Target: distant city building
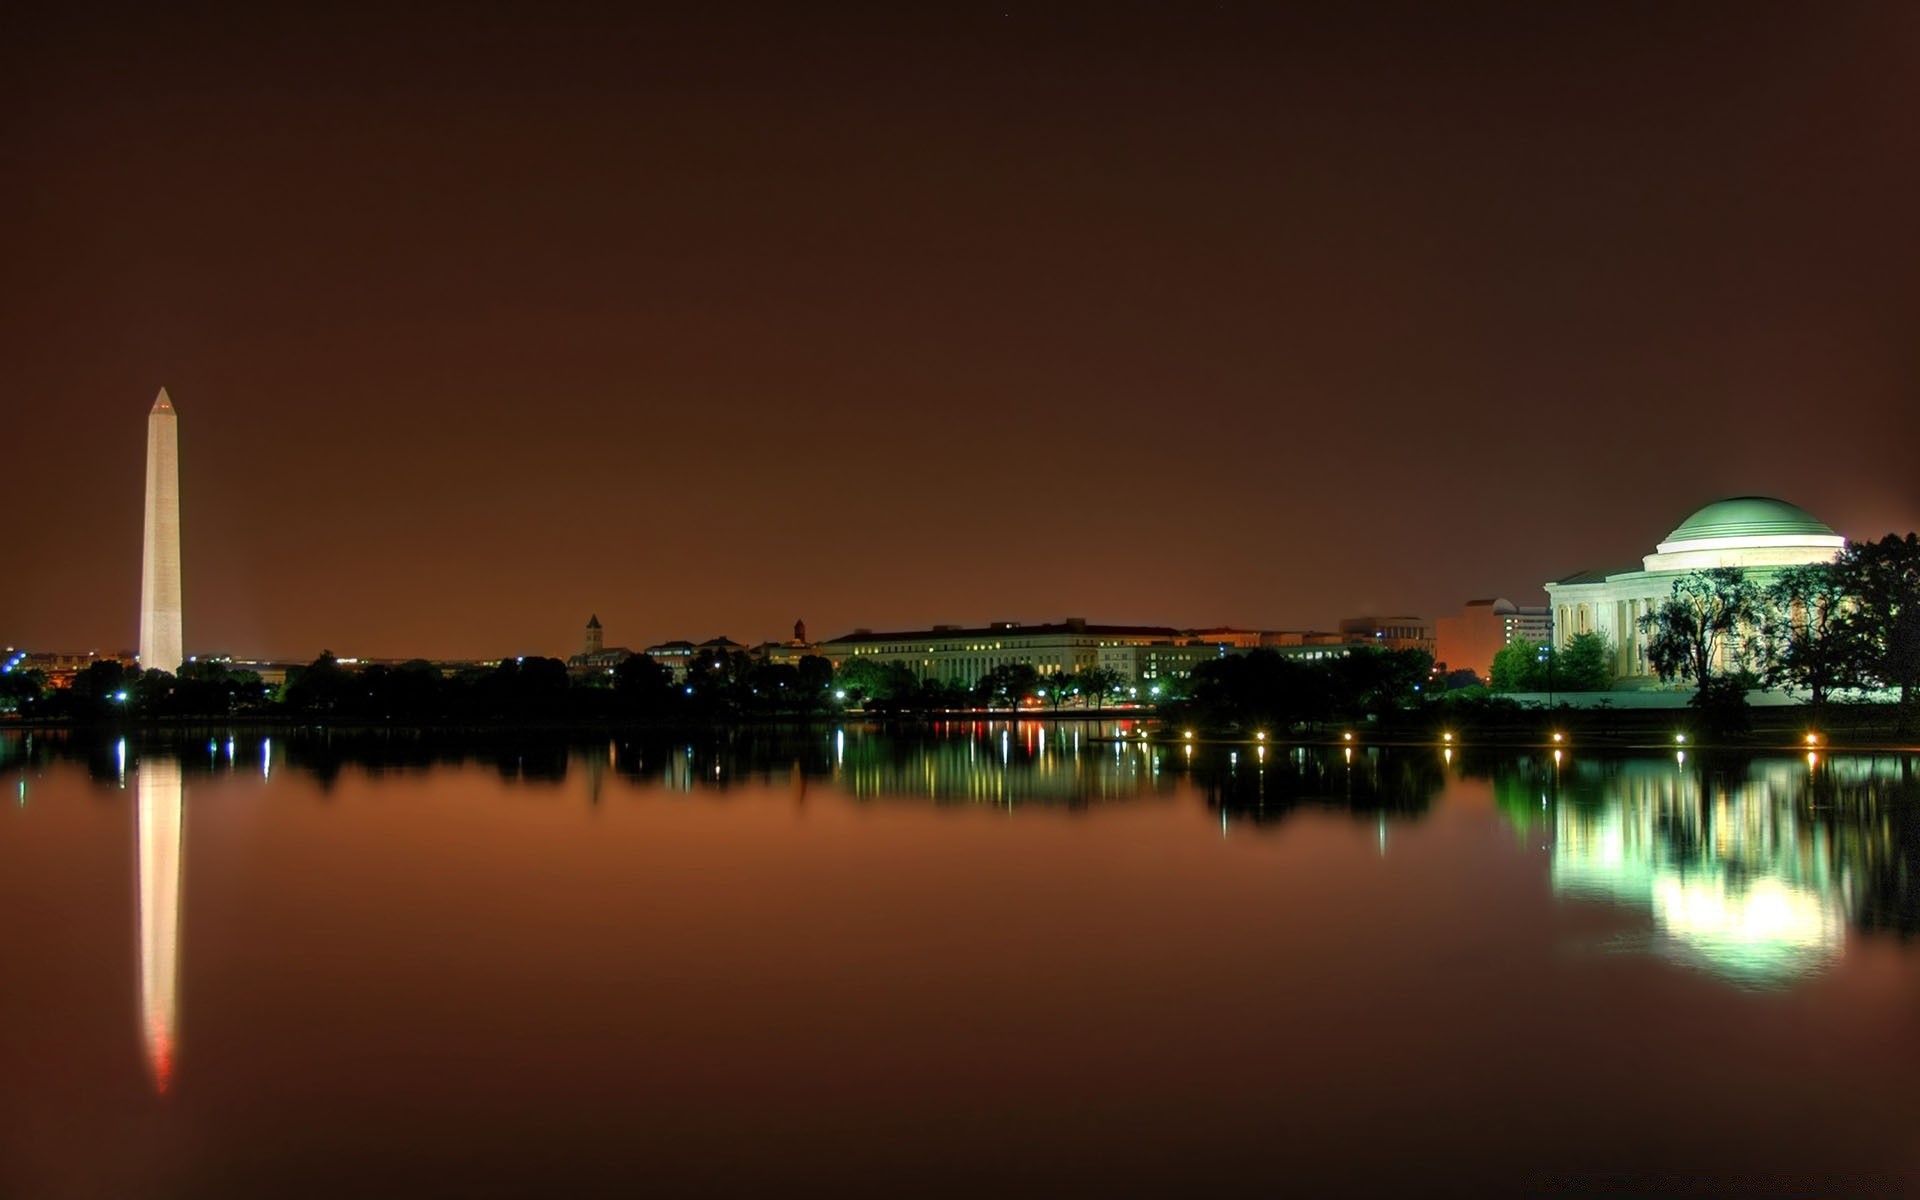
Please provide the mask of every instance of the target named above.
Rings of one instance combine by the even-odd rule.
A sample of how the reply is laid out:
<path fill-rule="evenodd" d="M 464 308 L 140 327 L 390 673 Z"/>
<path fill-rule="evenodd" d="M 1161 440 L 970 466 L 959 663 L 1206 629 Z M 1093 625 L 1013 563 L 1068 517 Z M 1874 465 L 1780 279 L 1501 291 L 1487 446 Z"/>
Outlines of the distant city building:
<path fill-rule="evenodd" d="M 1043 678 L 1101 667 L 1117 671 L 1129 682 L 1186 675 L 1196 663 L 1257 644 L 1258 634 L 1215 643 L 1203 633 L 1159 626 L 1097 625 L 1078 617 L 1057 623 L 1032 625 L 1003 620 L 980 627 L 941 625 L 929 629 L 879 633 L 864 629 L 821 643 L 817 651 L 838 666 L 853 659 L 904 665 L 918 677 L 971 687 L 996 667 L 1020 665 L 1030 667 Z"/>
<path fill-rule="evenodd" d="M 109 654 L 93 652 L 38 652 L 9 646 L 0 657 L 0 673 L 38 671 L 45 677 L 48 686 L 62 689 L 70 687 L 75 677 L 95 663 L 113 661 L 126 668 L 138 668 L 137 652 L 125 649 Z"/>
<path fill-rule="evenodd" d="M 1308 661 L 1314 661 L 1345 656 L 1351 652 L 1351 645 L 1340 633 L 1327 631 L 1262 631 L 1259 647 L 1285 658 Z"/>
<path fill-rule="evenodd" d="M 695 655 L 694 643 L 683 640 L 673 640 L 649 646 L 642 652 L 668 670 L 675 682 L 684 682 Z"/>
<path fill-rule="evenodd" d="M 1415 649 L 1433 652 L 1435 645 L 1435 630 L 1432 622 L 1413 616 L 1377 616 L 1367 615 L 1343 619 L 1339 624 L 1340 641 L 1348 644 L 1363 643 L 1391 650 Z"/>
<path fill-rule="evenodd" d="M 603 629 L 596 614 L 591 614 L 584 631 L 581 653 L 568 657 L 567 664 L 570 673 L 580 676 L 608 673 L 633 655 L 633 651 L 623 646 L 607 648 L 603 642 Z"/>
<path fill-rule="evenodd" d="M 1435 628 L 1435 659 L 1449 670 L 1472 670 L 1484 680 L 1490 678 L 1493 659 L 1500 649 L 1521 639 L 1544 645 L 1551 642 L 1551 616 L 1548 606 L 1520 606 L 1505 598 L 1471 600 L 1458 616 L 1438 618 Z"/>
<path fill-rule="evenodd" d="M 749 652 L 755 659 L 778 665 L 797 665 L 801 659 L 817 654 L 817 648 L 807 641 L 805 621 L 796 620 L 793 627 L 793 637 L 786 642 L 766 642 L 753 647 Z"/>
<path fill-rule="evenodd" d="M 1764 585 L 1784 566 L 1833 561 L 1846 539 L 1800 508 L 1772 497 L 1746 496 L 1717 501 L 1693 513 L 1642 559 L 1641 567 L 1581 572 L 1546 584 L 1553 620 L 1553 637 L 1560 646 L 1579 633 L 1600 633 L 1615 647 L 1615 673 L 1623 679 L 1646 679 L 1651 675 L 1646 656 L 1646 635 L 1639 630 L 1639 620 L 1671 596 L 1673 582 L 1692 571 L 1720 567 L 1741 567 L 1753 581 Z M 1737 637 L 1722 645 L 1722 665 L 1740 652 Z"/>

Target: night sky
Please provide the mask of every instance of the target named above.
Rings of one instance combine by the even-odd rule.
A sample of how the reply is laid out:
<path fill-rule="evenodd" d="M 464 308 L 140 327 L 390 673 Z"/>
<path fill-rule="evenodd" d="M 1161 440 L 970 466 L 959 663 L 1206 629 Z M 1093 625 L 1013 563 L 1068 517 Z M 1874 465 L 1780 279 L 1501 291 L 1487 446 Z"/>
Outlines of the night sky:
<path fill-rule="evenodd" d="M 568 654 L 592 611 L 614 645 L 727 634 L 741 641 L 932 623 L 1054 619 L 1318 629 L 1361 611 L 1442 615 L 1481 595 L 1541 603 L 1540 582 L 1584 567 L 1632 565 L 1695 507 L 1727 494 L 1778 494 L 1858 538 L 1920 525 L 1920 5 L 1302 6 L 1097 5 L 735 9 L 697 4 L 642 14 L 548 3 L 508 18 L 452 4 L 128 17 L 62 4 L 11 5 L 0 21 L 0 425 L 9 519 L 0 640 L 45 649 L 120 649 L 136 642 L 145 414 L 163 384 L 181 412 L 187 651 L 247 656 Z"/>

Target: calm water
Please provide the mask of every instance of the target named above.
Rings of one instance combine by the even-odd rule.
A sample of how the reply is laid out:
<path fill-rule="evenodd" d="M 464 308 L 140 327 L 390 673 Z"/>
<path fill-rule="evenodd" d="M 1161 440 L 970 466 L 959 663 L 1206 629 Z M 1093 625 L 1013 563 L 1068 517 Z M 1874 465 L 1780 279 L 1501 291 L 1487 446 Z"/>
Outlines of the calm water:
<path fill-rule="evenodd" d="M 1920 1188 L 1920 762 L 1899 755 L 1713 760 L 1271 748 L 1151 749 L 1101 738 L 1114 728 L 994 724 L 903 737 L 857 728 L 695 740 L 428 739 L 216 732 L 151 744 L 48 735 L 0 737 L 0 1196 L 457 1195 L 821 1191 L 876 1194 L 1474 1191 L 1756 1185 L 1815 1194 Z"/>

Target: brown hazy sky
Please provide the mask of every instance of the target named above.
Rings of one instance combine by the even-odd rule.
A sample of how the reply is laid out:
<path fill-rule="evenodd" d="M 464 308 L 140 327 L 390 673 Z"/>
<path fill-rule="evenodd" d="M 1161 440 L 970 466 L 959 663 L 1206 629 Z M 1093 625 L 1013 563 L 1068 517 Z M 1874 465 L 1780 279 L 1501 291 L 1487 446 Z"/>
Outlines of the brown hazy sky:
<path fill-rule="evenodd" d="M 1539 582 L 1583 567 L 1631 563 L 1696 506 L 1728 493 L 1780 494 L 1856 538 L 1920 526 L 1920 14 L 1916 5 L 1570 6 L 1129 5 L 792 8 L 528 6 L 517 17 L 465 3 L 131 16 L 32 2 L 0 16 L 0 417 L 9 519 L 0 640 L 57 650 L 130 646 L 136 638 L 145 410 L 164 384 L 181 412 L 188 652 L 271 656 L 568 653 L 590 611 L 615 645 L 726 633 L 740 640 L 939 622 L 1058 618 L 1315 628 L 1360 611 L 1448 612 L 1475 595 L 1539 602 Z"/>

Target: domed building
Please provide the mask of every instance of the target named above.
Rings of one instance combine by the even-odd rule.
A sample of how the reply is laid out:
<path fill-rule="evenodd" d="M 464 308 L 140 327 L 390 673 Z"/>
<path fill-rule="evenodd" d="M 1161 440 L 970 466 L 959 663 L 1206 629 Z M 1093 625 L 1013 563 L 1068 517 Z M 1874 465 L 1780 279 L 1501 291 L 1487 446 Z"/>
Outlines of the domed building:
<path fill-rule="evenodd" d="M 1643 558 L 1641 570 L 1586 571 L 1546 584 L 1556 641 L 1562 644 L 1579 633 L 1600 632 L 1616 649 L 1616 674 L 1623 679 L 1651 677 L 1638 620 L 1670 596 L 1674 580 L 1690 572 L 1715 567 L 1741 567 L 1763 587 L 1781 567 L 1831 561 L 1845 545 L 1845 539 L 1803 509 L 1776 498 L 1751 496 L 1718 500 L 1693 513 Z"/>

